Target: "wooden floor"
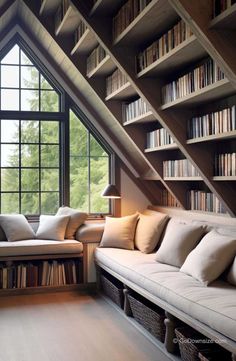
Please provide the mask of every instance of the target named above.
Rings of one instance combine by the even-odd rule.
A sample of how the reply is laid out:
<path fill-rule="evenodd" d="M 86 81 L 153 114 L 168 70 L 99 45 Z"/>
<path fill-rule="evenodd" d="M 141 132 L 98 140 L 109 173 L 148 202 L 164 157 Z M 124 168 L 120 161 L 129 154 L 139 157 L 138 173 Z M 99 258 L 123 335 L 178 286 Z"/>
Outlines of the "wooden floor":
<path fill-rule="evenodd" d="M 0 297 L 0 361 L 135 361 L 165 361 L 170 360 L 123 316 L 112 306 L 103 299 L 97 296 L 90 296 L 82 292 L 64 292 L 60 293 L 38 294 L 20 296 Z"/>

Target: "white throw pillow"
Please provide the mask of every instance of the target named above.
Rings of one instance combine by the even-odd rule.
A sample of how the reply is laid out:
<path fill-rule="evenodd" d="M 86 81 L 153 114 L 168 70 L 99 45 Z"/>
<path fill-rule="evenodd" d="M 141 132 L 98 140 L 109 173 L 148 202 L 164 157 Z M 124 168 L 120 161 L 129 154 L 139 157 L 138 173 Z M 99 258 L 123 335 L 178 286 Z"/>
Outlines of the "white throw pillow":
<path fill-rule="evenodd" d="M 137 213 L 133 215 L 117 218 L 110 217 L 106 217 L 105 228 L 104 226 L 104 231 L 100 245 L 100 247 L 110 247 L 127 249 L 132 250 L 134 249 L 134 240 L 135 230 L 139 215 Z"/>
<path fill-rule="evenodd" d="M 139 214 L 139 220 L 137 224 L 135 235 L 135 247 L 144 253 L 151 253 L 156 247 L 160 239 L 161 234 L 167 221 L 168 217 L 167 215 L 159 212 L 155 212 L 155 215 L 151 215 Z"/>
<path fill-rule="evenodd" d="M 236 258 L 235 256 L 232 266 L 230 268 L 229 272 L 227 276 L 227 281 L 231 284 L 235 286 L 236 286 Z"/>
<path fill-rule="evenodd" d="M 156 261 L 178 267 L 181 267 L 185 260 L 188 255 L 200 240 L 204 232 L 204 228 L 200 226 L 196 226 L 191 224 L 186 224 L 180 223 L 174 219 L 171 219 L 167 225 L 162 243 L 156 254 Z"/>
<path fill-rule="evenodd" d="M 17 215 L 0 215 L 0 225 L 5 233 L 7 240 L 10 242 L 22 240 L 33 239 L 35 238 L 35 234 L 33 230 L 29 224 L 25 216 L 19 214 Z"/>
<path fill-rule="evenodd" d="M 84 222 L 88 216 L 88 214 L 66 206 L 64 206 L 59 208 L 56 214 L 56 216 L 62 216 L 60 215 L 70 216 L 70 218 L 66 229 L 65 236 L 66 239 L 75 239 L 75 234 L 77 230 Z"/>
<path fill-rule="evenodd" d="M 65 233 L 67 225 L 69 221 L 70 216 L 59 216 L 45 215 L 41 215 L 40 217 L 40 221 L 36 236 L 37 239 L 41 239 L 54 240 L 63 241 L 65 237 Z"/>
<path fill-rule="evenodd" d="M 228 236 L 220 234 L 216 230 L 212 230 L 212 231 L 205 235 L 197 247 L 189 254 L 180 271 L 189 275 L 193 277 L 201 282 L 206 285 L 213 281 L 220 276 L 230 263 L 233 259 L 236 252 L 236 236 Z"/>

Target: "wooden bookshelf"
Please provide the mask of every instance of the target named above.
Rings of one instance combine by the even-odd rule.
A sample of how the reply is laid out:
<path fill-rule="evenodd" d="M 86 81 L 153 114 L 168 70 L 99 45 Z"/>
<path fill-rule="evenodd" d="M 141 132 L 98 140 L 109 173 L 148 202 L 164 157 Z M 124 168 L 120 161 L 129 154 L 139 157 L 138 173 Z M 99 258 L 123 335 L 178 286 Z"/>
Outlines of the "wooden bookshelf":
<path fill-rule="evenodd" d="M 215 176 L 214 175 L 213 180 L 218 181 L 236 181 L 236 176 Z"/>
<path fill-rule="evenodd" d="M 178 148 L 177 144 L 173 143 L 172 144 L 168 144 L 164 145 L 158 147 L 148 148 L 145 149 L 145 153 L 159 152 L 164 151 L 178 149 Z"/>
<path fill-rule="evenodd" d="M 133 124 L 137 123 L 136 124 L 152 122 L 155 121 L 156 118 L 155 117 L 151 111 L 148 112 L 132 119 L 128 121 L 126 121 L 122 124 L 125 126 L 132 124 Z"/>
<path fill-rule="evenodd" d="M 137 94 L 135 90 L 131 85 L 130 82 L 128 82 L 121 87 L 112 93 L 106 96 L 105 100 L 107 101 L 110 100 L 121 100 L 128 99 L 135 96 Z"/>
<path fill-rule="evenodd" d="M 74 53 L 83 54 L 83 53 L 87 54 L 92 51 L 92 49 L 96 47 L 98 44 L 98 42 L 93 32 L 90 31 L 92 30 L 86 29 L 84 33 L 75 45 L 71 51 L 71 55 L 76 54 Z"/>
<path fill-rule="evenodd" d="M 202 181 L 204 180 L 200 177 L 164 177 L 164 180 L 167 181 L 185 181 L 183 182 L 188 181 L 188 182 L 191 181 Z"/>
<path fill-rule="evenodd" d="M 220 29 L 235 30 L 236 28 L 236 3 L 235 3 L 227 9 L 213 19 L 210 23 L 209 27 L 212 28 Z"/>
<path fill-rule="evenodd" d="M 41 4 L 39 14 L 42 15 L 49 15 L 54 12 L 58 7 L 60 4 L 61 0 L 44 0 L 40 2 L 42 3 Z"/>
<path fill-rule="evenodd" d="M 193 138 L 194 139 L 189 139 L 185 142 L 188 144 L 191 144 L 204 142 L 215 141 L 215 142 L 221 140 L 227 139 L 231 139 L 236 138 L 236 130 L 233 131 L 225 133 L 220 133 L 207 136 L 203 137 Z"/>
<path fill-rule="evenodd" d="M 116 69 L 116 66 L 109 55 L 106 55 L 106 57 L 91 71 L 87 74 L 88 78 L 90 78 L 94 76 L 103 76 L 107 75 L 112 72 Z"/>
<path fill-rule="evenodd" d="M 123 2 L 123 0 L 118 0 L 114 1 L 108 0 L 97 0 L 92 7 L 91 11 L 90 12 L 90 16 L 94 15 L 96 12 L 96 15 L 102 14 L 110 15 L 108 14 L 113 14 L 122 6 Z"/>
<path fill-rule="evenodd" d="M 55 30 L 55 34 L 57 37 L 60 33 L 60 35 L 65 35 L 74 31 L 79 24 L 81 19 L 75 7 L 71 4 L 70 4 L 65 14 L 64 15 L 62 20 L 60 24 Z"/>

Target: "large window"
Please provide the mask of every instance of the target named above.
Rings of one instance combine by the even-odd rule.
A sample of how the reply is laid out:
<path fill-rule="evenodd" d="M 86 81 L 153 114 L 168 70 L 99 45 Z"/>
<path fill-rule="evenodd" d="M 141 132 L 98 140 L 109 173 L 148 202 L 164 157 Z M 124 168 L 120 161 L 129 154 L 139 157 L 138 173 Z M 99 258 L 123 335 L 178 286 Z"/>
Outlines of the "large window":
<path fill-rule="evenodd" d="M 73 106 L 60 88 L 55 85 L 55 81 L 51 81 L 50 76 L 44 74 L 43 68 L 28 54 L 24 44 L 24 50 L 17 44 L 2 55 L 0 63 L 0 181 L 0 213 L 22 213 L 27 215 L 48 214 L 54 214 L 61 203 L 92 213 L 109 213 L 110 203 L 101 197 L 101 192 L 109 181 L 110 163 L 111 154 L 91 132 L 88 127 L 87 120 L 80 112 L 66 110 Z"/>

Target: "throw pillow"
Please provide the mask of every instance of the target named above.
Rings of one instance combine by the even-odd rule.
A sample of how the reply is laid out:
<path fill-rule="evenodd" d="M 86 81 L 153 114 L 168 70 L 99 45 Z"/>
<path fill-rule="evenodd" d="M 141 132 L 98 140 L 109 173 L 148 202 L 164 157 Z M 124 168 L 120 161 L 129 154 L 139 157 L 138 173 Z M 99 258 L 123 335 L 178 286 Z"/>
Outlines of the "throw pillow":
<path fill-rule="evenodd" d="M 19 215 L 0 215 L 0 225 L 5 233 L 7 240 L 10 242 L 22 240 L 33 239 L 35 238 L 35 234 L 33 230 L 29 224 L 26 218 L 22 215 L 18 214 Z"/>
<path fill-rule="evenodd" d="M 215 230 L 213 230 L 205 235 L 199 244 L 188 256 L 180 271 L 185 273 L 193 277 L 201 282 L 206 285 L 213 281 L 220 276 L 230 263 L 232 260 L 236 252 L 236 236 L 228 236 L 220 234 Z"/>
<path fill-rule="evenodd" d="M 88 216 L 88 214 L 66 206 L 64 206 L 59 208 L 56 214 L 56 216 L 62 216 L 60 215 L 70 216 L 70 218 L 66 229 L 65 236 L 66 239 L 75 239 L 75 234 L 77 230 L 84 222 Z"/>
<path fill-rule="evenodd" d="M 235 286 L 236 286 L 236 258 L 235 256 L 232 266 L 230 268 L 229 272 L 227 276 L 227 281 L 231 284 Z"/>
<path fill-rule="evenodd" d="M 134 249 L 134 238 L 135 230 L 138 219 L 138 213 L 134 214 L 134 215 L 117 218 L 110 217 L 106 217 L 105 228 L 104 226 L 104 231 L 100 245 L 100 247 L 110 247 L 127 249 L 132 250 Z"/>
<path fill-rule="evenodd" d="M 203 227 L 187 224 L 179 223 L 174 220 L 170 220 L 167 226 L 162 243 L 156 254 L 156 261 L 178 267 L 181 267 L 185 260 L 188 255 L 196 245 L 199 241 L 204 231 Z"/>
<path fill-rule="evenodd" d="M 37 239 L 42 239 L 55 240 L 62 241 L 64 240 L 66 228 L 69 221 L 70 216 L 57 216 L 45 215 L 41 215 L 40 217 L 40 221 L 36 236 Z"/>
<path fill-rule="evenodd" d="M 161 234 L 167 221 L 168 215 L 156 212 L 155 211 L 156 215 L 151 215 L 139 214 L 139 220 L 136 228 L 135 237 L 135 247 L 144 253 L 150 253 L 154 250 L 158 243 L 160 239 Z"/>

